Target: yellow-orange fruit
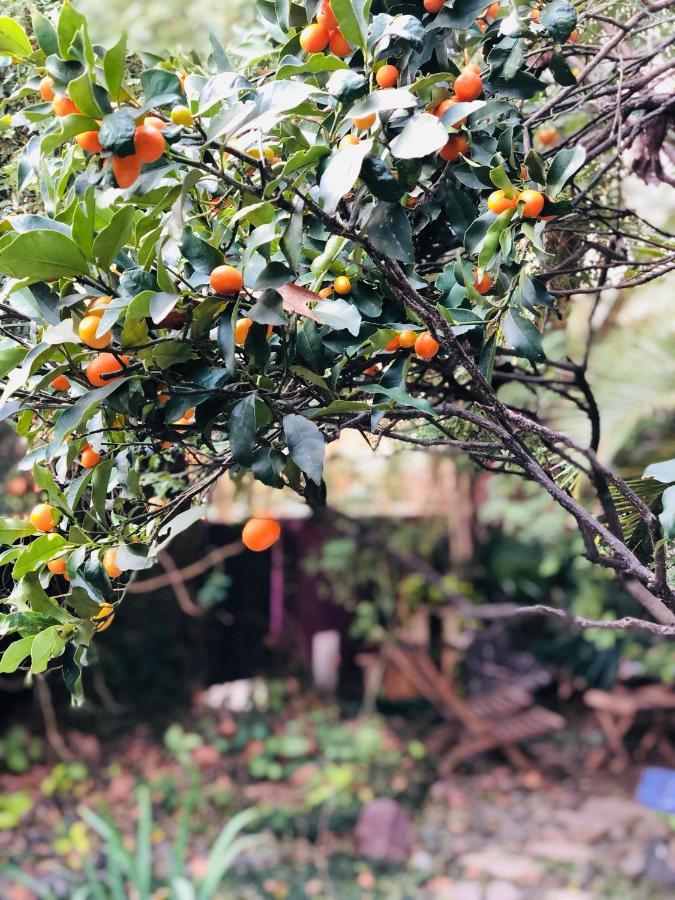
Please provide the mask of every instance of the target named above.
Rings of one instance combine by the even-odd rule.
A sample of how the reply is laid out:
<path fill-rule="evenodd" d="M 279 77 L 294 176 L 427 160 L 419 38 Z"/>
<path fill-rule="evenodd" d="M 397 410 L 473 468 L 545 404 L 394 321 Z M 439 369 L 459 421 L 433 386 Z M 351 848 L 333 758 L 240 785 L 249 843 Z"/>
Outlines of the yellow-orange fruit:
<path fill-rule="evenodd" d="M 226 295 L 239 293 L 243 286 L 243 274 L 236 268 L 229 265 L 222 265 L 217 267 L 211 272 L 210 279 L 211 288 L 217 293 Z"/>
<path fill-rule="evenodd" d="M 122 570 L 117 567 L 116 560 L 117 549 L 111 548 L 104 552 L 102 563 L 107 573 L 110 578 L 116 578 L 122 575 Z"/>
<path fill-rule="evenodd" d="M 47 533 L 53 531 L 56 527 L 56 523 L 54 513 L 54 509 L 52 505 L 48 503 L 40 503 L 34 507 L 29 517 L 29 520 L 36 530 Z"/>
<path fill-rule="evenodd" d="M 242 542 L 247 549 L 257 552 L 265 551 L 278 541 L 281 534 L 281 526 L 276 520 L 269 518 L 250 518 L 242 530 Z"/>
<path fill-rule="evenodd" d="M 103 149 L 99 139 L 99 133 L 96 129 L 79 133 L 75 138 L 76 143 L 86 152 L 92 154 L 100 153 Z"/>
<path fill-rule="evenodd" d="M 42 100 L 48 102 L 54 100 L 55 94 L 53 89 L 54 79 L 47 75 L 41 79 L 39 86 L 39 92 Z"/>
<path fill-rule="evenodd" d="M 415 352 L 421 359 L 430 360 L 438 353 L 440 346 L 438 342 L 429 332 L 422 332 L 417 338 L 414 345 Z"/>
<path fill-rule="evenodd" d="M 397 83 L 399 75 L 399 71 L 396 66 L 389 64 L 385 64 L 376 72 L 376 83 L 382 88 L 393 88 Z"/>
<path fill-rule="evenodd" d="M 101 349 L 109 345 L 112 339 L 112 333 L 108 331 L 101 334 L 97 335 L 97 331 L 101 322 L 100 316 L 94 315 L 88 315 L 83 318 L 78 327 L 78 333 L 81 341 L 88 346 L 94 349 Z"/>
<path fill-rule="evenodd" d="M 92 386 L 97 387 L 102 387 L 122 376 L 124 367 L 129 364 L 129 359 L 125 356 L 120 356 L 119 359 L 111 353 L 102 353 L 93 358 L 87 365 L 85 371 L 86 376 Z"/>
<path fill-rule="evenodd" d="M 100 461 L 102 455 L 88 445 L 87 444 L 83 449 L 80 456 L 80 462 L 85 469 L 91 469 L 96 467 Z"/>
<path fill-rule="evenodd" d="M 301 31 L 299 42 L 303 50 L 308 53 L 315 53 L 322 52 L 328 46 L 330 34 L 327 28 L 320 24 L 315 23 L 309 25 Z"/>

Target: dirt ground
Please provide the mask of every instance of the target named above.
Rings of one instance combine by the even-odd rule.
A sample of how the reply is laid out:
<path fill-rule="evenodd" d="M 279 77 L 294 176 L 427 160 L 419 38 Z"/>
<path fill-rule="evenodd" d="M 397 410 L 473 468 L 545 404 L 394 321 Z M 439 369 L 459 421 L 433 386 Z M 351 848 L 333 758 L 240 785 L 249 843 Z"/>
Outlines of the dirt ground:
<path fill-rule="evenodd" d="M 154 737 L 144 727 L 105 743 L 90 734 L 71 732 L 64 735 L 78 760 L 58 763 L 47 754 L 20 773 L 0 774 L 0 789 L 4 798 L 22 796 L 30 803 L 13 824 L 5 818 L 0 834 L 0 858 L 22 868 L 55 897 L 71 898 L 88 864 L 99 872 L 105 864 L 99 839 L 81 824 L 81 805 L 107 813 L 120 828 L 126 846 L 133 848 L 135 823 L 134 793 L 139 783 L 150 785 L 154 812 L 152 843 L 157 886 L 170 866 L 177 821 L 190 783 L 199 783 L 185 875 L 198 879 L 218 831 L 236 810 L 256 806 L 261 810 L 260 843 L 238 859 L 217 897 L 257 900 L 261 898 L 368 898 L 440 900 L 666 900 L 674 895 L 675 830 L 666 817 L 640 806 L 633 798 L 639 768 L 617 775 L 585 769 L 570 750 L 570 732 L 538 743 L 531 770 L 516 773 L 498 756 L 481 758 L 448 777 L 440 778 L 418 729 L 402 718 L 348 718 L 337 708 L 295 703 L 272 712 L 197 716 Z M 0 898 L 27 900 L 37 895 L 0 869 Z M 159 886 L 152 896 L 161 900 L 169 895 Z M 567 771 L 549 761 L 569 760 Z"/>

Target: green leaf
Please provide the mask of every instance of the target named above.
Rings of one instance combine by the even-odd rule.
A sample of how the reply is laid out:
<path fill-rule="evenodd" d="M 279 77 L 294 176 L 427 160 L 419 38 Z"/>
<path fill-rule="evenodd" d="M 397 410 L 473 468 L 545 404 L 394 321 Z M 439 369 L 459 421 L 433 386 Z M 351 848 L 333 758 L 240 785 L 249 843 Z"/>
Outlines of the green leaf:
<path fill-rule="evenodd" d="M 315 145 L 305 150 L 301 150 L 297 151 L 290 156 L 283 169 L 283 174 L 286 176 L 295 172 L 307 166 L 315 166 L 318 161 L 325 156 L 329 155 L 330 149 L 323 145 Z"/>
<path fill-rule="evenodd" d="M 563 86 L 571 86 L 577 83 L 576 78 L 564 57 L 559 53 L 554 53 L 549 64 L 549 68 L 556 82 Z"/>
<path fill-rule="evenodd" d="M 109 483 L 114 463 L 113 458 L 109 457 L 99 462 L 94 471 L 91 482 L 92 488 L 91 497 L 92 501 L 92 505 L 100 522 L 105 523 L 106 519 L 106 501 Z"/>
<path fill-rule="evenodd" d="M 77 400 L 74 404 L 62 413 L 55 427 L 52 443 L 57 446 L 82 423 L 87 421 L 99 408 L 104 400 L 122 385 L 130 379 L 128 377 L 115 379 L 109 384 L 88 392 Z"/>
<path fill-rule="evenodd" d="M 33 53 L 33 49 L 27 36 L 25 31 L 19 23 L 9 17 L 0 17 L 0 52 L 23 59 L 30 57 Z"/>
<path fill-rule="evenodd" d="M 71 6 L 70 3 L 64 3 L 61 8 L 57 25 L 57 31 L 59 47 L 59 54 L 63 60 L 71 59 L 70 49 L 77 34 L 81 29 L 86 30 L 87 26 L 85 17 Z"/>
<path fill-rule="evenodd" d="M 103 149 L 121 156 L 129 156 L 135 152 L 134 139 L 136 127 L 135 119 L 127 110 L 119 110 L 103 117 L 99 133 L 99 139 Z"/>
<path fill-rule="evenodd" d="M 84 115 L 96 119 L 100 118 L 103 112 L 98 103 L 95 96 L 91 76 L 86 72 L 77 78 L 70 81 L 68 88 L 68 94 L 79 109 Z"/>
<path fill-rule="evenodd" d="M 195 235 L 192 229 L 188 227 L 183 232 L 180 247 L 181 252 L 184 257 L 192 266 L 195 271 L 209 273 L 215 268 L 223 262 L 223 254 L 213 246 Z"/>
<path fill-rule="evenodd" d="M 58 54 L 58 40 L 56 30 L 51 21 L 37 9 L 32 11 L 32 25 L 36 40 L 40 48 L 46 56 L 53 54 Z"/>
<path fill-rule="evenodd" d="M 248 317 L 253 321 L 263 325 L 282 325 L 286 324 L 286 318 L 283 313 L 283 298 L 275 289 L 268 289 L 262 293 L 248 313 Z"/>
<path fill-rule="evenodd" d="M 451 9 L 444 7 L 433 20 L 433 26 L 436 28 L 446 28 L 461 29 L 472 25 L 475 20 L 486 7 L 485 3 L 481 0 L 455 0 Z"/>
<path fill-rule="evenodd" d="M 412 263 L 415 259 L 410 221 L 404 209 L 397 203 L 378 202 L 367 224 L 367 233 L 368 237 L 378 251 L 392 258 L 407 263 Z"/>
<path fill-rule="evenodd" d="M 50 131 L 43 136 L 40 142 L 40 149 L 41 153 L 46 155 L 51 153 L 56 149 L 71 140 L 77 135 L 83 132 L 98 129 L 98 125 L 96 120 L 86 116 L 72 115 L 59 119 L 59 128 L 55 131 Z"/>
<path fill-rule="evenodd" d="M 399 172 L 392 171 L 384 160 L 378 157 L 367 156 L 363 161 L 360 176 L 373 195 L 379 199 L 389 202 L 395 202 L 400 200 L 408 190 L 408 185 L 397 176 Z"/>
<path fill-rule="evenodd" d="M 506 339 L 516 351 L 532 362 L 544 359 L 541 334 L 532 322 L 511 309 L 507 314 L 503 322 L 503 331 Z"/>
<path fill-rule="evenodd" d="M 0 249 L 0 273 L 16 278 L 27 279 L 28 284 L 60 277 L 68 277 L 88 273 L 88 263 L 83 253 L 72 239 L 57 231 L 45 230 L 26 233 L 17 235 L 11 242 Z"/>
<path fill-rule="evenodd" d="M 103 63 L 104 72 L 106 84 L 112 100 L 116 102 L 119 98 L 124 75 L 124 70 L 126 59 L 126 34 L 122 34 L 116 44 L 105 53 Z"/>
<path fill-rule="evenodd" d="M 364 157 L 369 153 L 372 146 L 372 140 L 365 140 L 356 145 L 351 145 L 333 152 L 325 168 L 319 184 L 319 197 L 326 212 L 334 214 L 341 199 L 352 190 L 358 179 Z"/>
<path fill-rule="evenodd" d="M 568 0 L 555 0 L 545 4 L 541 13 L 540 22 L 549 32 L 555 42 L 562 43 L 568 39 L 577 25 L 577 14 L 574 5 Z"/>
<path fill-rule="evenodd" d="M 490 179 L 495 186 L 503 190 L 509 199 L 517 199 L 519 195 L 518 189 L 513 185 L 506 172 L 503 165 L 502 165 L 490 170 Z"/>
<path fill-rule="evenodd" d="M 448 134 L 447 130 L 437 117 L 427 113 L 423 113 L 409 121 L 401 133 L 392 140 L 390 147 L 393 156 L 402 159 L 410 159 L 423 158 L 439 151 L 448 142 Z"/>
<path fill-rule="evenodd" d="M 69 542 L 60 534 L 46 534 L 38 537 L 25 548 L 15 563 L 12 573 L 13 580 L 17 581 L 23 577 L 29 572 L 34 571 L 42 566 L 42 564 L 54 558 Z"/>
<path fill-rule="evenodd" d="M 365 51 L 367 42 L 368 22 L 372 0 L 331 0 L 331 7 L 338 21 L 340 30 L 347 41 Z"/>
<path fill-rule="evenodd" d="M 343 70 L 349 71 L 348 64 L 340 58 L 322 53 L 310 54 L 305 61 L 291 55 L 286 55 L 281 59 L 276 74 L 276 79 L 284 79 L 293 76 L 304 74 L 317 74 L 323 72 Z"/>
<path fill-rule="evenodd" d="M 354 337 L 359 334 L 362 319 L 359 311 L 356 306 L 350 303 L 343 298 L 338 298 L 331 300 L 323 300 L 316 304 L 313 310 L 314 319 L 319 322 L 337 330 L 347 329 Z"/>
<path fill-rule="evenodd" d="M 367 393 L 380 394 L 390 398 L 399 406 L 404 407 L 412 407 L 426 413 L 435 414 L 434 408 L 428 401 L 423 398 L 414 397 L 407 393 L 404 387 L 398 386 L 388 386 L 381 383 L 360 386 L 359 390 Z"/>
<path fill-rule="evenodd" d="M 283 427 L 291 458 L 301 470 L 314 482 L 320 485 L 322 481 L 325 449 L 325 439 L 318 426 L 303 416 L 295 414 L 290 414 L 283 417 Z"/>
<path fill-rule="evenodd" d="M 58 655 L 62 652 L 66 642 L 60 633 L 62 626 L 58 625 L 54 625 L 41 632 L 33 638 L 31 649 L 31 673 L 40 673 L 45 671 L 50 660 Z"/>
<path fill-rule="evenodd" d="M 235 405 L 230 414 L 228 424 L 228 433 L 230 448 L 233 459 L 243 465 L 249 465 L 253 458 L 253 452 L 255 443 L 256 429 L 255 413 L 256 393 L 251 393 Z"/>
<path fill-rule="evenodd" d="M 586 150 L 582 145 L 574 148 L 560 150 L 552 162 L 547 176 L 546 189 L 549 197 L 554 198 L 559 194 L 568 182 L 583 165 L 586 158 Z"/>
<path fill-rule="evenodd" d="M 174 74 L 164 69 L 156 68 L 143 71 L 140 78 L 145 98 L 145 109 L 154 106 L 163 106 L 181 99 L 181 87 L 179 78 Z"/>
<path fill-rule="evenodd" d="M 663 529 L 666 538 L 671 539 L 675 539 L 675 484 L 665 490 L 662 497 L 663 510 L 659 516 L 659 520 Z"/>
<path fill-rule="evenodd" d="M 675 458 L 651 464 L 643 472 L 643 478 L 652 478 L 662 483 L 669 484 L 675 482 Z"/>
<path fill-rule="evenodd" d="M 35 527 L 27 520 L 15 519 L 4 517 L 0 517 L 0 545 L 12 544 L 16 541 L 35 533 Z"/>
<path fill-rule="evenodd" d="M 108 225 L 96 236 L 93 246 L 93 257 L 101 268 L 107 271 L 118 253 L 129 239 L 132 233 L 134 218 L 134 208 L 130 206 L 123 206 L 115 211 Z"/>
<path fill-rule="evenodd" d="M 525 159 L 525 165 L 532 180 L 542 185 L 546 184 L 547 164 L 543 159 L 534 149 L 530 149 Z"/>
<path fill-rule="evenodd" d="M 0 660 L 0 673 L 6 674 L 14 672 L 31 653 L 31 648 L 35 637 L 31 635 L 12 642 L 3 654 Z"/>
<path fill-rule="evenodd" d="M 372 92 L 363 100 L 350 109 L 350 118 L 374 113 L 417 107 L 418 99 L 406 88 L 388 88 Z M 436 117 L 430 116 L 437 122 Z"/>

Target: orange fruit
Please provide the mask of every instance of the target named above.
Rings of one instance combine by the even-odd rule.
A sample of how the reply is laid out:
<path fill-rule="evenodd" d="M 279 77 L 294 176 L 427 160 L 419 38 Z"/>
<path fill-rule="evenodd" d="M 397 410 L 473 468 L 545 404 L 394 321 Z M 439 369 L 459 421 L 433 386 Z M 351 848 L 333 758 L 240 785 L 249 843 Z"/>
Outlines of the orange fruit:
<path fill-rule="evenodd" d="M 168 123 L 158 117 L 154 116 L 146 116 L 143 120 L 142 124 L 145 126 L 154 128 L 160 131 L 167 127 Z"/>
<path fill-rule="evenodd" d="M 577 42 L 579 39 L 579 33 L 577 29 L 574 29 L 568 38 L 567 41 L 568 44 Z"/>
<path fill-rule="evenodd" d="M 336 56 L 340 58 L 344 58 L 348 56 L 353 52 L 350 44 L 344 37 L 341 31 L 337 28 L 331 32 L 329 38 L 329 47 L 331 52 Z"/>
<path fill-rule="evenodd" d="M 352 121 L 355 127 L 360 130 L 366 130 L 370 129 L 375 122 L 377 117 L 375 113 L 371 113 L 360 117 L 356 117 L 352 119 Z"/>
<path fill-rule="evenodd" d="M 102 455 L 88 445 L 85 445 L 82 450 L 80 457 L 80 462 L 85 469 L 91 469 L 96 467 L 100 461 Z"/>
<path fill-rule="evenodd" d="M 88 381 L 95 387 L 103 387 L 122 375 L 124 367 L 129 364 L 129 358 L 121 355 L 119 359 L 111 353 L 102 353 L 93 358 L 87 365 L 85 371 Z"/>
<path fill-rule="evenodd" d="M 54 100 L 55 94 L 53 89 L 54 81 L 50 76 L 46 75 L 41 80 L 39 84 L 39 92 L 42 100 L 47 102 Z"/>
<path fill-rule="evenodd" d="M 553 146 L 557 142 L 559 134 L 557 128 L 551 126 L 542 128 L 538 131 L 537 136 L 538 141 L 544 146 Z"/>
<path fill-rule="evenodd" d="M 418 333 L 410 329 L 406 329 L 399 332 L 398 337 L 399 346 L 406 349 L 413 347 L 418 337 Z"/>
<path fill-rule="evenodd" d="M 244 317 L 237 320 L 234 331 L 235 343 L 240 346 L 244 345 L 252 324 L 252 320 L 246 317 Z"/>
<path fill-rule="evenodd" d="M 544 204 L 544 197 L 542 193 L 536 190 L 528 189 L 520 194 L 519 198 L 524 204 L 522 210 L 523 216 L 533 218 L 538 216 L 542 211 Z"/>
<path fill-rule="evenodd" d="M 109 603 L 102 603 L 98 613 L 92 617 L 92 622 L 101 623 L 96 625 L 96 632 L 103 631 L 111 625 L 115 614 L 113 605 Z"/>
<path fill-rule="evenodd" d="M 479 97 L 483 89 L 483 84 L 480 75 L 471 69 L 465 68 L 455 81 L 454 86 L 455 95 L 459 101 L 473 101 Z"/>
<path fill-rule="evenodd" d="M 36 530 L 43 532 L 50 532 L 54 530 L 59 517 L 57 512 L 55 521 L 54 508 L 48 503 L 40 503 L 34 507 L 29 517 L 29 520 Z"/>
<path fill-rule="evenodd" d="M 61 575 L 66 575 L 67 571 L 67 558 L 60 556 L 48 561 L 47 562 L 47 567 L 52 574 Z"/>
<path fill-rule="evenodd" d="M 395 334 L 390 340 L 383 349 L 388 352 L 392 352 L 400 348 L 400 341 L 399 334 Z"/>
<path fill-rule="evenodd" d="M 337 294 L 344 295 L 348 295 L 351 291 L 352 287 L 350 279 L 346 276 L 340 274 L 333 283 L 333 288 Z"/>
<path fill-rule="evenodd" d="M 163 155 L 165 148 L 165 142 L 160 129 L 145 124 L 136 128 L 134 139 L 135 154 L 142 163 L 151 163 L 157 160 Z"/>
<path fill-rule="evenodd" d="M 269 518 L 250 518 L 243 528 L 241 538 L 243 543 L 246 548 L 252 551 L 259 552 L 269 549 L 279 538 L 281 534 L 281 526 L 276 520 Z"/>
<path fill-rule="evenodd" d="M 409 196 L 406 201 L 406 207 L 410 209 L 412 209 L 417 205 L 418 199 L 417 197 L 413 196 Z"/>
<path fill-rule="evenodd" d="M 540 19 L 540 9 L 536 8 L 535 8 L 531 10 L 530 15 L 531 21 L 539 23 Z"/>
<path fill-rule="evenodd" d="M 338 21 L 333 11 L 329 0 L 323 0 L 316 16 L 317 23 L 322 26 L 328 31 L 335 30 L 338 26 Z"/>
<path fill-rule="evenodd" d="M 112 160 L 112 170 L 117 184 L 119 188 L 124 189 L 130 187 L 136 180 L 140 174 L 141 166 L 141 161 L 137 154 L 133 154 L 123 157 L 113 155 Z"/>
<path fill-rule="evenodd" d="M 91 154 L 100 153 L 103 149 L 100 143 L 99 137 L 99 133 L 96 129 L 78 134 L 75 138 L 76 143 L 86 152 Z"/>
<path fill-rule="evenodd" d="M 421 358 L 426 360 L 430 360 L 438 353 L 440 346 L 438 342 L 429 332 L 422 332 L 416 339 L 414 346 L 415 353 Z"/>
<path fill-rule="evenodd" d="M 325 299 L 331 297 L 333 293 L 333 289 L 330 287 L 325 287 L 320 289 L 318 293 L 319 296 Z"/>
<path fill-rule="evenodd" d="M 80 110 L 70 98 L 65 96 L 55 96 L 52 102 L 52 107 L 55 114 L 59 117 L 71 115 L 81 114 Z"/>
<path fill-rule="evenodd" d="M 444 113 L 455 105 L 460 102 L 456 96 L 442 101 L 437 105 L 433 111 L 433 114 L 440 118 Z M 454 123 L 452 127 L 458 128 L 459 127 L 466 124 L 468 118 L 464 117 Z"/>
<path fill-rule="evenodd" d="M 217 293 L 226 295 L 239 293 L 243 286 L 243 277 L 241 272 L 235 267 L 228 265 L 222 265 L 217 267 L 211 272 L 210 279 L 210 284 L 213 291 Z"/>
<path fill-rule="evenodd" d="M 423 4 L 425 11 L 431 14 L 436 14 L 442 9 L 445 4 L 445 0 L 424 0 Z"/>
<path fill-rule="evenodd" d="M 309 25 L 303 29 L 300 35 L 300 44 L 303 50 L 308 53 L 317 53 L 325 50 L 329 42 L 329 30 L 323 25 L 315 23 Z"/>
<path fill-rule="evenodd" d="M 493 3 L 483 12 L 483 17 L 489 19 L 493 19 L 499 14 L 500 10 L 500 3 Z"/>
<path fill-rule="evenodd" d="M 497 214 L 504 212 L 505 210 L 515 208 L 517 204 L 517 200 L 508 198 L 506 195 L 504 190 L 496 190 L 489 195 L 487 201 L 487 205 L 490 211 Z"/>
<path fill-rule="evenodd" d="M 83 318 L 78 327 L 78 333 L 81 341 L 88 346 L 95 349 L 101 349 L 109 345 L 112 340 L 112 334 L 109 330 L 100 335 L 96 333 L 99 327 L 101 320 L 100 316 L 96 315 L 88 315 Z"/>
<path fill-rule="evenodd" d="M 399 71 L 396 66 L 389 64 L 385 64 L 376 72 L 376 83 L 382 88 L 392 88 L 398 83 Z"/>
<path fill-rule="evenodd" d="M 363 370 L 363 374 L 366 376 L 373 376 L 379 373 L 380 369 L 380 365 L 376 363 L 370 366 Z"/>
<path fill-rule="evenodd" d="M 105 551 L 103 556 L 102 563 L 105 570 L 110 578 L 116 578 L 122 575 L 122 570 L 117 567 L 116 562 L 116 557 L 117 549 L 111 548 Z"/>
<path fill-rule="evenodd" d="M 65 375 L 62 374 L 55 377 L 51 382 L 51 387 L 56 390 L 68 390 L 70 387 L 70 383 L 68 379 Z"/>
<path fill-rule="evenodd" d="M 113 297 L 106 295 L 102 295 L 92 299 L 87 303 L 86 310 L 86 316 L 96 316 L 100 318 L 102 317 L 108 306 L 112 301 Z"/>
<path fill-rule="evenodd" d="M 450 135 L 446 144 L 439 152 L 440 157 L 447 162 L 454 162 L 458 160 L 461 154 L 466 154 L 469 148 L 469 144 L 464 135 L 457 134 L 455 135 Z"/>
<path fill-rule="evenodd" d="M 344 136 L 339 143 L 339 148 L 343 149 L 350 146 L 357 145 L 360 143 L 360 138 L 353 134 L 349 133 Z"/>
<path fill-rule="evenodd" d="M 474 286 L 477 292 L 482 295 L 487 293 L 492 286 L 492 281 L 486 273 L 481 274 L 480 269 L 474 269 Z"/>

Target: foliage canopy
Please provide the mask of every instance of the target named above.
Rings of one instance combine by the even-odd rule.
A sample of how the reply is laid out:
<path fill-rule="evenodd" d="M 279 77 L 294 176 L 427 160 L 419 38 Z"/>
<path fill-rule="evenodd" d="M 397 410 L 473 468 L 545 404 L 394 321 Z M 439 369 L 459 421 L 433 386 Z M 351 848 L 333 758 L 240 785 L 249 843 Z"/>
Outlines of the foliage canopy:
<path fill-rule="evenodd" d="M 78 697 L 84 653 L 96 630 L 108 624 L 129 575 L 150 565 L 159 548 L 204 513 L 202 501 L 223 471 L 298 491 L 313 507 L 324 503 L 324 447 L 348 427 L 417 445 L 462 449 L 487 469 L 517 473 L 539 483 L 578 522 L 589 556 L 635 586 L 637 598 L 668 634 L 675 622 L 664 540 L 674 529 L 675 488 L 667 488 L 659 521 L 660 489 L 647 500 L 599 463 L 597 409 L 581 363 L 548 359 L 543 341 L 571 296 L 656 277 L 670 266 L 673 253 L 665 237 L 616 205 L 624 147 L 647 140 L 658 158 L 654 95 L 645 90 L 645 60 L 657 58 L 669 3 L 610 4 L 619 27 L 589 4 L 511 2 L 485 12 L 484 0 L 455 0 L 428 14 L 423 5 L 334 0 L 326 3 L 259 2 L 268 40 L 264 50 L 244 48 L 238 72 L 215 39 L 210 59 L 179 68 L 176 60 L 148 56 L 128 61 L 124 36 L 108 50 L 91 43 L 85 18 L 67 2 L 53 17 L 35 12 L 31 36 L 11 18 L 0 18 L 0 50 L 26 74 L 2 122 L 21 136 L 13 206 L 0 229 L 2 413 L 32 445 L 25 461 L 53 510 L 53 521 L 4 521 L 0 533 L 15 582 L 4 627 L 18 635 L 0 661 L 0 671 L 12 671 L 29 659 L 35 673 L 60 656 L 67 685 Z M 589 447 L 577 445 L 540 422 L 537 397 L 551 389 L 585 409 L 592 429 Z M 534 398 L 527 408 L 510 405 L 501 387 L 526 384 Z M 63 557 L 66 582 L 46 564 Z M 672 470 L 644 482 L 674 482 Z M 332 15 L 340 30 L 321 31 Z"/>

